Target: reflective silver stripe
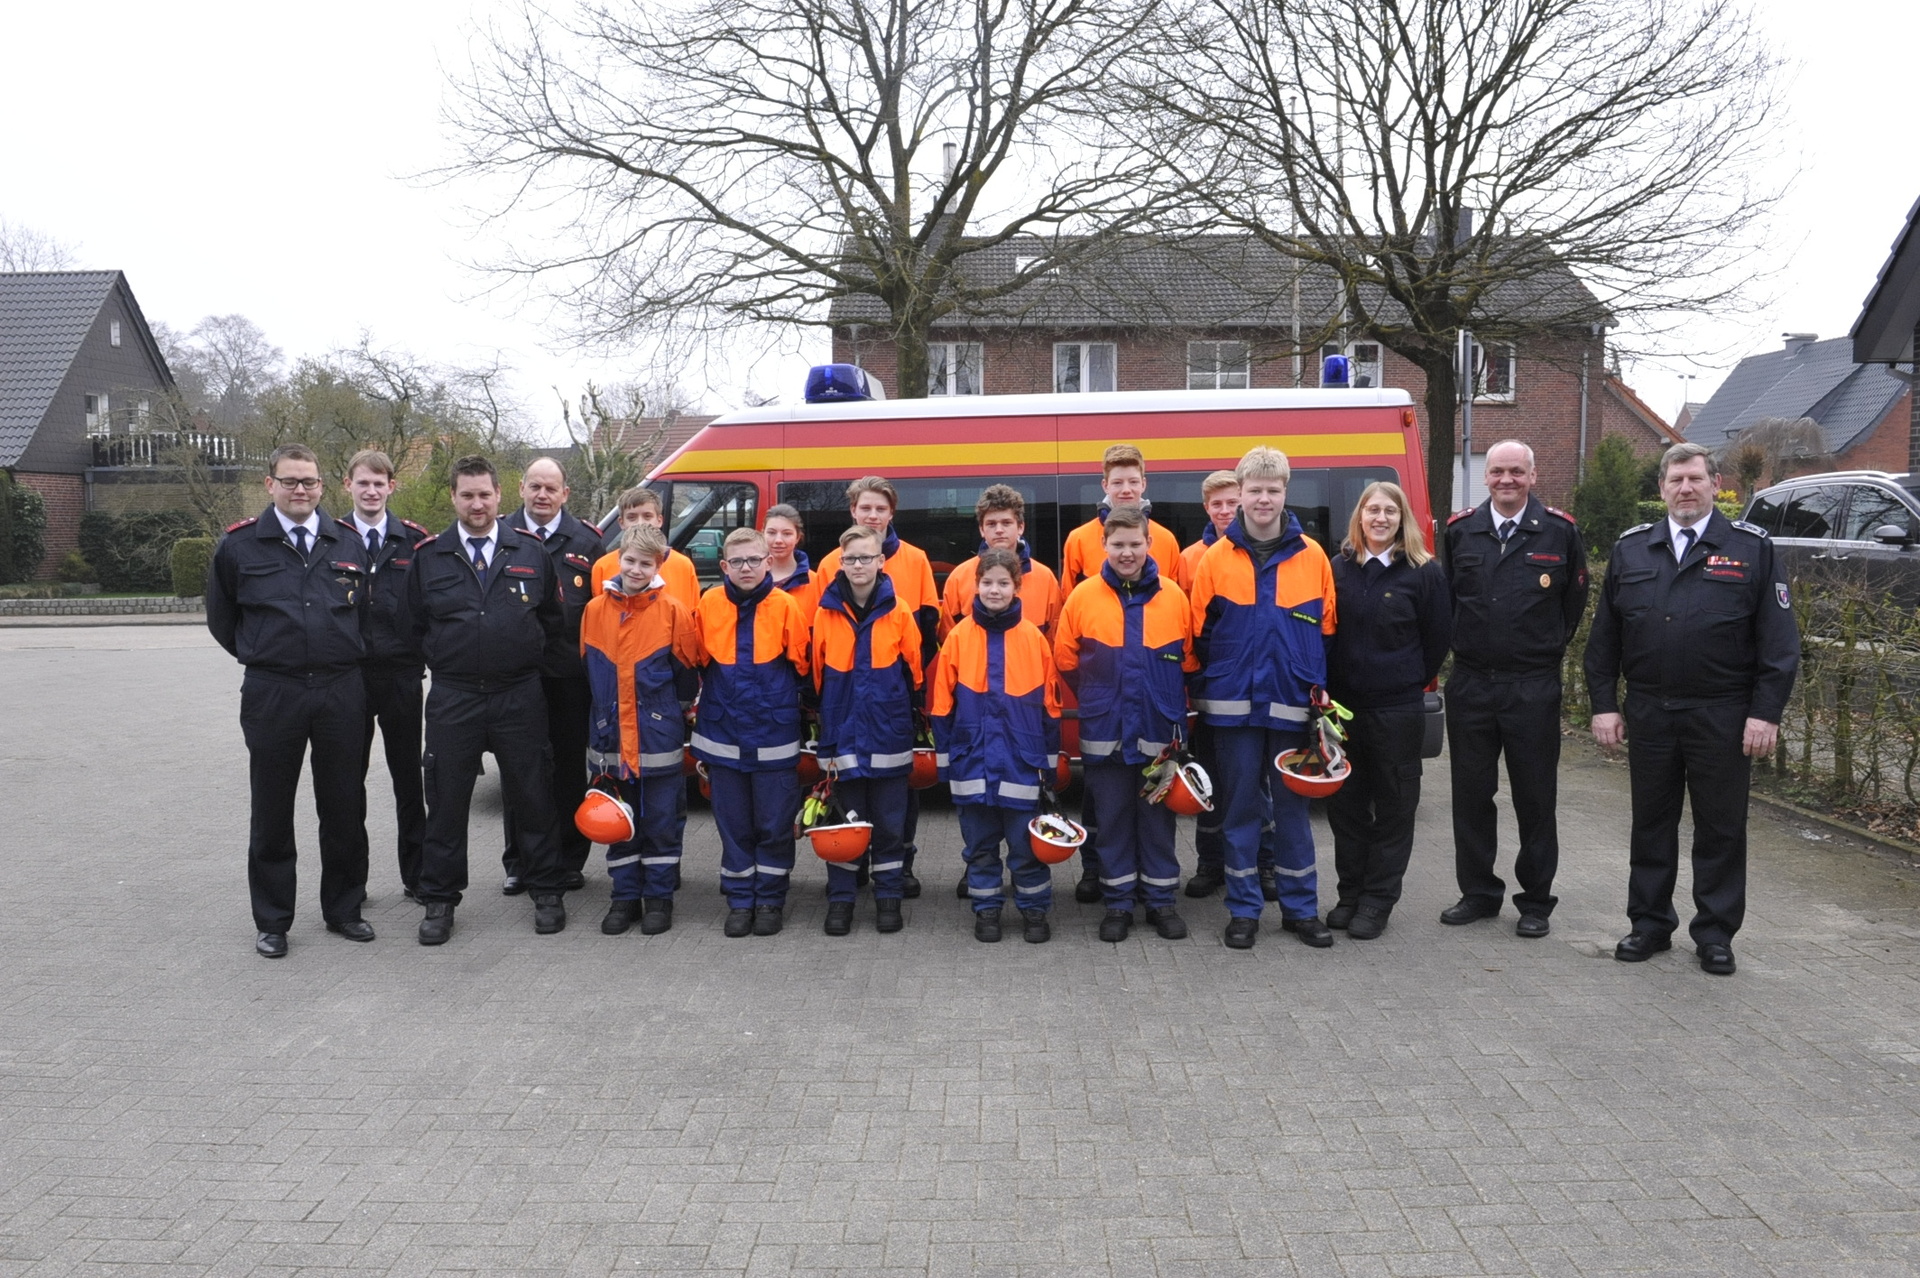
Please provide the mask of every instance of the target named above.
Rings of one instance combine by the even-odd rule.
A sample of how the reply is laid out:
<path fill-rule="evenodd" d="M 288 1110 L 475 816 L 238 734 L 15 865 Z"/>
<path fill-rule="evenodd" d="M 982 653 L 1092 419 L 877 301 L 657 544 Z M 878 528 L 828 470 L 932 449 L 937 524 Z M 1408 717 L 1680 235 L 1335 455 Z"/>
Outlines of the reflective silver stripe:
<path fill-rule="evenodd" d="M 1119 746 L 1119 742 L 1115 740 L 1091 740 L 1083 737 L 1080 742 L 1082 756 L 1091 755 L 1106 755 L 1115 752 Z"/>
<path fill-rule="evenodd" d="M 1171 743 L 1149 741 L 1145 739 L 1136 739 L 1137 750 L 1143 755 L 1149 758 L 1156 758 L 1169 747 Z"/>
<path fill-rule="evenodd" d="M 1253 867 L 1242 869 L 1238 869 L 1230 867 L 1224 867 L 1225 874 L 1232 877 L 1255 877 L 1258 873 L 1258 867 Z"/>
<path fill-rule="evenodd" d="M 1195 709 L 1204 713 L 1225 714 L 1251 714 L 1252 705 L 1250 699 L 1233 700 L 1229 699 L 1196 699 L 1192 703 Z"/>
<path fill-rule="evenodd" d="M 761 747 L 756 751 L 757 761 L 774 761 L 797 758 L 802 744 L 796 740 L 782 745 Z"/>
<path fill-rule="evenodd" d="M 997 887 L 982 889 L 978 889 L 969 887 L 968 891 L 970 896 L 977 897 L 991 897 L 1001 895 L 1001 888 Z"/>
<path fill-rule="evenodd" d="M 1275 865 L 1274 870 L 1279 875 L 1289 877 L 1304 877 L 1315 873 L 1315 867 L 1311 865 L 1298 869 L 1291 869 Z"/>
<path fill-rule="evenodd" d="M 1137 874 L 1128 874 L 1117 878 L 1103 878 L 1099 880 L 1103 885 L 1113 887 L 1122 887 L 1134 883 L 1138 877 Z"/>
<path fill-rule="evenodd" d="M 677 750 L 641 754 L 640 763 L 643 768 L 671 766 L 683 762 L 684 751 Z"/>
<path fill-rule="evenodd" d="M 949 783 L 950 793 L 955 796 L 984 795 L 986 788 L 986 783 L 984 779 L 974 779 L 972 780 L 954 780 Z"/>
<path fill-rule="evenodd" d="M 620 762 L 620 756 L 617 752 L 611 753 L 606 753 L 589 749 L 587 753 L 587 761 L 594 769 L 604 769 L 616 765 Z M 675 759 L 679 757 L 676 751 Z"/>
<path fill-rule="evenodd" d="M 913 750 L 889 754 L 874 754 L 869 757 L 871 766 L 879 768 L 902 766 L 910 764 L 913 758 Z"/>
<path fill-rule="evenodd" d="M 678 856 L 664 856 L 660 857 L 641 858 L 641 864 L 646 865 L 678 865 L 682 858 Z"/>
<path fill-rule="evenodd" d="M 874 863 L 871 867 L 872 873 L 878 873 L 904 868 L 904 861 L 900 860 L 896 860 L 888 863 Z"/>
<path fill-rule="evenodd" d="M 758 873 L 771 875 L 782 876 L 790 875 L 792 871 L 792 866 L 781 866 L 758 863 L 756 869 Z"/>
<path fill-rule="evenodd" d="M 1141 875 L 1141 882 L 1153 886 L 1177 886 L 1179 878 L 1157 878 Z"/>
<path fill-rule="evenodd" d="M 1280 703 L 1270 703 L 1266 710 L 1270 717 L 1283 720 L 1299 722 L 1306 722 L 1310 716 L 1307 708 L 1284 705 Z"/>
<path fill-rule="evenodd" d="M 821 761 L 823 766 L 829 766 L 836 770 L 850 769 L 856 767 L 858 760 L 855 754 L 844 754 Z"/>
<path fill-rule="evenodd" d="M 694 749 L 724 758 L 737 759 L 741 757 L 740 747 L 713 741 L 696 731 L 692 734 L 691 743 Z"/>
<path fill-rule="evenodd" d="M 606 863 L 609 868 L 613 868 L 637 863 L 641 861 L 641 857 L 637 855 L 617 859 L 613 858 L 609 858 Z"/>
<path fill-rule="evenodd" d="M 939 767 L 945 768 L 950 766 L 950 757 L 948 753 L 944 752 L 937 752 L 935 758 Z"/>
<path fill-rule="evenodd" d="M 999 785 L 1000 797 L 1015 799 L 1038 800 L 1040 791 L 1038 784 L 1032 785 L 1004 782 Z"/>
<path fill-rule="evenodd" d="M 721 873 L 723 877 L 742 878 L 750 877 L 756 872 L 753 868 L 737 871 L 732 871 L 722 868 Z"/>
<path fill-rule="evenodd" d="M 1030 886 L 1016 884 L 1016 892 L 1023 894 L 1036 894 L 1051 891 L 1051 882 L 1049 881 Z"/>
<path fill-rule="evenodd" d="M 1047 756 L 1047 766 L 1050 768 L 1057 768 L 1060 758 L 1062 757 L 1060 753 L 1056 752 Z"/>

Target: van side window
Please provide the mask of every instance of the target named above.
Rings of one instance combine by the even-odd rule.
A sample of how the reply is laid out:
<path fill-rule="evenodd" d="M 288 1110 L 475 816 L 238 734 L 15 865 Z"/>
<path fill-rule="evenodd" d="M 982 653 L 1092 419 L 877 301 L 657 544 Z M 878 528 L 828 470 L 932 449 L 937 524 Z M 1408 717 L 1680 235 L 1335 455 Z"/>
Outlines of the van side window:
<path fill-rule="evenodd" d="M 703 587 L 718 584 L 723 576 L 720 566 L 721 548 L 728 533 L 738 527 L 756 527 L 757 490 L 753 484 L 676 481 L 672 488 L 668 524 L 670 544 L 691 558 Z"/>
<path fill-rule="evenodd" d="M 1760 496 L 1755 498 L 1744 517 L 1745 521 L 1758 527 L 1771 534 L 1777 534 L 1784 503 L 1775 497 Z"/>
<path fill-rule="evenodd" d="M 1294 468 L 1289 484 L 1287 505 L 1301 523 L 1304 532 L 1331 552 L 1344 536 L 1351 513 L 1367 484 L 1381 480 L 1405 483 L 1392 467 Z M 1156 471 L 1149 471 L 1147 493 L 1154 521 L 1172 530 L 1183 547 L 1202 537 L 1208 522 L 1201 496 L 1201 484 L 1209 471 Z M 1062 475 L 1061 515 L 1063 534 L 1095 516 L 1103 493 L 1098 475 Z"/>
<path fill-rule="evenodd" d="M 1026 502 L 1025 519 L 1027 539 L 1034 555 L 1049 567 L 1058 568 L 1060 535 L 1057 508 L 1057 479 L 1051 475 L 1011 475 L 1007 476 L 957 476 L 926 479 L 891 479 L 901 499 L 895 515 L 895 532 L 928 555 L 938 586 L 955 566 L 977 553 L 979 541 L 975 504 L 984 489 L 994 483 L 1006 483 L 1020 491 Z M 785 482 L 778 486 L 778 499 L 801 511 L 806 525 L 806 549 L 816 565 L 837 546 L 840 533 L 849 525 L 845 490 L 849 479 Z"/>
<path fill-rule="evenodd" d="M 1786 538 L 1822 539 L 1834 537 L 1839 521 L 1840 510 L 1845 494 L 1845 487 L 1836 485 L 1828 485 L 1801 490 L 1793 494 L 1785 510 L 1777 536 Z"/>

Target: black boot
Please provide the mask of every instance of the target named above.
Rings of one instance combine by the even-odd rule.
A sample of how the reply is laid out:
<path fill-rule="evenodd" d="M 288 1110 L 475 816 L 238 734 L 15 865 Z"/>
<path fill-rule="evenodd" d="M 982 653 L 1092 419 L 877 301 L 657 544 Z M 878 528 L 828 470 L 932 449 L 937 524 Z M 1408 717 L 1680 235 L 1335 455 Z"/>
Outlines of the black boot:
<path fill-rule="evenodd" d="M 1108 909 L 1100 925 L 1098 935 L 1102 942 L 1117 943 L 1127 940 L 1133 920 L 1133 915 L 1129 910 Z"/>
<path fill-rule="evenodd" d="M 974 934 L 977 941 L 988 943 L 999 942 L 1002 938 L 1001 907 L 993 907 L 976 911 Z"/>
<path fill-rule="evenodd" d="M 1184 893 L 1188 898 L 1199 899 L 1210 896 L 1225 885 L 1224 866 L 1204 863 L 1197 866 L 1194 873 L 1185 886 Z"/>
<path fill-rule="evenodd" d="M 605 935 L 614 936 L 624 934 L 631 926 L 641 902 L 633 900 L 617 900 L 610 901 L 608 910 L 601 925 L 601 930 Z"/>
<path fill-rule="evenodd" d="M 673 898 L 647 898 L 643 900 L 640 926 L 642 935 L 658 935 L 671 929 L 673 915 Z"/>

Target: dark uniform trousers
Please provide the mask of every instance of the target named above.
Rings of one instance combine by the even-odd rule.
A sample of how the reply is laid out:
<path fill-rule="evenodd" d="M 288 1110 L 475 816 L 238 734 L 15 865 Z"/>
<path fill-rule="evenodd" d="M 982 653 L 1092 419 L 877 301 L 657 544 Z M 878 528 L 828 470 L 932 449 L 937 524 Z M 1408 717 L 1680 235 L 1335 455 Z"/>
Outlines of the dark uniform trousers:
<path fill-rule="evenodd" d="M 1462 896 L 1502 900 L 1505 884 L 1494 871 L 1496 855 L 1498 764 L 1504 753 L 1520 835 L 1513 873 L 1520 887 L 1513 900 L 1524 912 L 1549 914 L 1558 900 L 1550 891 L 1557 869 L 1557 770 L 1560 753 L 1561 680 L 1558 671 L 1493 676 L 1457 662 L 1447 684 L 1445 712 L 1449 745 L 1456 870 Z"/>
<path fill-rule="evenodd" d="M 1751 762 L 1742 749 L 1748 708 L 1744 701 L 1665 710 L 1657 698 L 1635 693 L 1630 686 L 1623 707 L 1627 729 L 1632 805 L 1628 915 L 1635 931 L 1672 933 L 1679 921 L 1672 903 L 1679 858 L 1678 830 L 1683 798 L 1691 803 L 1693 826 L 1691 857 L 1696 913 L 1688 929 L 1696 945 L 1730 942 L 1744 920 L 1746 883 L 1746 840 Z"/>
<path fill-rule="evenodd" d="M 1425 717 L 1421 703 L 1406 706 L 1355 711 L 1349 730 L 1347 750 L 1352 769 L 1349 778 L 1328 801 L 1328 817 L 1333 836 L 1339 903 L 1390 910 L 1400 899 L 1404 874 L 1410 859 L 1422 776 L 1421 750 Z"/>
<path fill-rule="evenodd" d="M 403 887 L 417 891 L 427 823 L 421 767 L 424 668 L 417 666 L 369 665 L 363 668 L 365 699 L 363 752 L 363 775 L 371 763 L 372 744 L 377 724 L 393 791 L 396 811 L 398 869 Z"/>
<path fill-rule="evenodd" d="M 511 683 L 436 675 L 427 697 L 424 768 L 428 817 L 419 893 L 422 901 L 457 904 L 468 884 L 468 812 L 483 752 L 491 752 L 499 763 L 503 801 L 515 815 L 515 836 L 522 853 L 522 873 L 534 894 L 562 892 L 565 873 L 559 862 L 551 789 L 552 755 L 546 732 L 547 712 L 540 677 L 531 674 Z"/>
<path fill-rule="evenodd" d="M 540 682 L 546 706 L 543 730 L 551 748 L 551 809 L 554 814 L 559 855 L 564 870 L 580 873 L 590 859 L 593 843 L 577 829 L 573 818 L 588 789 L 586 757 L 588 748 L 588 723 L 592 707 L 590 685 L 586 679 L 541 676 Z M 506 842 L 502 858 L 503 868 L 508 875 L 522 874 L 527 859 L 521 854 L 517 814 L 509 797 L 502 805 Z"/>
<path fill-rule="evenodd" d="M 252 800 L 248 876 L 255 927 L 262 933 L 287 933 L 294 918 L 297 889 L 294 819 L 296 793 L 303 764 L 311 745 L 314 798 L 319 817 L 321 880 L 319 897 L 323 918 L 332 923 L 358 919 L 368 872 L 365 817 L 363 724 L 365 692 L 358 667 L 302 675 L 249 668 L 243 680 L 240 719 L 248 749 Z"/>

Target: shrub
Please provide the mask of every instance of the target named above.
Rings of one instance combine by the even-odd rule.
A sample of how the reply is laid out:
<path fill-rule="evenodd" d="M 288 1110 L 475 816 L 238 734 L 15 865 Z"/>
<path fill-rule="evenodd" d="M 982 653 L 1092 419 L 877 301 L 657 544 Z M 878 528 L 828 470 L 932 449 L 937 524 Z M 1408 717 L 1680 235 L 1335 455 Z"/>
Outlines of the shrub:
<path fill-rule="evenodd" d="M 161 511 L 120 516 L 94 511 L 82 516 L 79 533 L 80 550 L 97 571 L 100 584 L 108 591 L 171 591 L 173 584 L 171 553 L 175 540 L 202 534 L 200 522 L 194 514 L 181 511 Z"/>
<path fill-rule="evenodd" d="M 58 580 L 65 583 L 83 584 L 97 582 L 96 571 L 77 548 L 69 551 L 58 566 L 57 573 Z"/>
<path fill-rule="evenodd" d="M 0 583 L 29 580 L 37 570 L 44 555 L 46 512 L 44 500 L 37 492 L 17 483 L 10 474 L 0 470 Z"/>
<path fill-rule="evenodd" d="M 202 536 L 181 537 L 173 543 L 170 558 L 174 595 L 183 598 L 204 596 L 209 567 L 215 544 L 213 538 Z"/>
<path fill-rule="evenodd" d="M 1621 532 L 1635 523 L 1636 504 L 1641 494 L 1642 467 L 1626 440 L 1616 434 L 1602 437 L 1586 470 L 1586 477 L 1575 490 L 1572 508 L 1592 558 L 1603 559 L 1610 555 L 1613 544 Z"/>

